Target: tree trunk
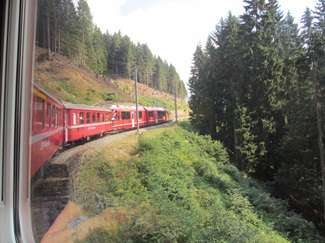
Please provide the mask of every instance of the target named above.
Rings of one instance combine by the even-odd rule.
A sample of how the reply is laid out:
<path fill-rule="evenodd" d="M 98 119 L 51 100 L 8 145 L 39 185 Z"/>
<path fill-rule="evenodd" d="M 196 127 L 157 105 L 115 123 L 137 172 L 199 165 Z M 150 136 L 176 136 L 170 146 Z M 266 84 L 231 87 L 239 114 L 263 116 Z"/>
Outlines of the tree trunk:
<path fill-rule="evenodd" d="M 323 133 L 322 110 L 321 97 L 321 89 L 318 74 L 318 66 L 319 65 L 315 64 L 314 71 L 314 77 L 315 91 L 316 111 L 317 122 L 318 134 L 318 144 L 319 148 L 320 164 L 321 168 L 322 184 L 322 189 L 323 209 L 323 220 L 325 223 L 325 156 L 324 152 Z"/>
<path fill-rule="evenodd" d="M 239 165 L 240 169 L 243 169 L 241 164 L 239 160 L 238 151 L 238 144 L 237 127 L 237 120 L 236 115 L 234 115 L 233 120 L 233 130 L 234 142 L 234 146 L 235 160 L 237 165 Z"/>
<path fill-rule="evenodd" d="M 59 28 L 58 37 L 58 53 L 61 54 L 61 31 Z"/>
<path fill-rule="evenodd" d="M 54 11 L 54 29 L 53 33 L 54 37 L 53 36 L 54 42 L 53 40 L 54 44 L 54 52 L 57 53 L 57 41 L 58 43 L 57 38 L 58 28 L 57 17 L 55 9 Z"/>
<path fill-rule="evenodd" d="M 47 46 L 48 54 L 48 58 L 50 61 L 51 53 L 51 42 L 50 27 L 50 15 L 49 10 L 48 8 L 47 15 Z"/>

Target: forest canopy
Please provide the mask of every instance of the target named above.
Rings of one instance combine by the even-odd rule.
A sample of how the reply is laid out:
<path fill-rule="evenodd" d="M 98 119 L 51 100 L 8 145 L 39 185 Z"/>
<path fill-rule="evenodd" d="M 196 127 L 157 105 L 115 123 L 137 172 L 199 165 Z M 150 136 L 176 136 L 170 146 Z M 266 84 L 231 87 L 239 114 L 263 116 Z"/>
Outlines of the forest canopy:
<path fill-rule="evenodd" d="M 244 13 L 238 17 L 230 13 L 226 18 L 220 20 L 215 30 L 211 33 L 205 46 L 198 46 L 194 55 L 190 84 L 190 93 L 191 123 L 203 134 L 208 134 L 224 143 L 234 164 L 243 171 L 270 184 L 274 194 L 287 200 L 293 208 L 315 222 L 320 226 L 324 225 L 325 177 L 323 130 L 324 111 L 325 63 L 325 0 L 318 0 L 314 10 L 306 9 L 299 26 L 290 13 L 285 14 L 281 11 L 277 0 L 244 0 Z"/>
<path fill-rule="evenodd" d="M 135 79 L 135 69 L 138 69 L 138 81 L 156 89 L 162 91 L 173 94 L 177 85 L 177 93 L 180 98 L 185 98 L 187 94 L 184 82 L 180 78 L 174 66 L 161 58 L 154 55 L 146 44 L 133 43 L 127 35 L 123 35 L 119 32 L 113 34 L 107 33 L 102 33 L 98 26 L 93 23 L 91 12 L 88 4 L 86 0 L 79 0 L 75 7 L 73 0 L 38 0 L 37 38 L 37 46 L 48 49 L 48 56 L 57 53 L 68 57 L 78 64 L 90 69 L 98 75 L 106 75 L 115 78 L 126 78 Z"/>

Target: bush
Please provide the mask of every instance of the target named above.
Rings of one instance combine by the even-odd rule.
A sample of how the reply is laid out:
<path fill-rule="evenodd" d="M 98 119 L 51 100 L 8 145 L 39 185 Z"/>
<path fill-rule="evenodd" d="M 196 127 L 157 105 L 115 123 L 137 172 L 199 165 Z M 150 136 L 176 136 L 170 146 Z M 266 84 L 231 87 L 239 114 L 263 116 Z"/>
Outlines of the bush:
<path fill-rule="evenodd" d="M 81 171 L 80 187 L 85 195 L 79 200 L 89 212 L 98 213 L 104 209 L 93 199 L 94 203 L 85 203 L 86 198 L 100 198 L 101 204 L 107 207 L 126 207 L 131 212 L 127 221 L 120 224 L 118 232 L 95 232 L 89 236 L 86 242 L 96 242 L 94 237 L 107 241 L 113 239 L 114 242 L 275 242 L 318 242 L 322 240 L 315 230 L 313 225 L 292 212 L 288 212 L 285 202 L 271 198 L 269 193 L 255 181 L 242 174 L 233 166 L 229 162 L 228 156 L 222 145 L 208 137 L 200 136 L 179 127 L 174 129 L 170 129 L 156 136 L 142 136 L 139 141 L 136 156 L 130 161 L 122 161 L 117 165 L 111 166 L 110 162 L 97 155 L 89 163 L 85 164 Z M 83 181 L 87 174 L 98 181 L 90 187 L 88 181 Z"/>

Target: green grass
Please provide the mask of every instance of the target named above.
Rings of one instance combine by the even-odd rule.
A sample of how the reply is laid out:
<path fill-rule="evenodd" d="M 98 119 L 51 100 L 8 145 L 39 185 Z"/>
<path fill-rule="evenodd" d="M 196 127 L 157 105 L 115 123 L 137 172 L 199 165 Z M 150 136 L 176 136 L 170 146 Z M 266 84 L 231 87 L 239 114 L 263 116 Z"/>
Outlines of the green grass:
<path fill-rule="evenodd" d="M 125 208 L 129 213 L 128 219 L 119 224 L 118 231 L 112 231 L 104 228 L 96 229 L 82 242 L 218 242 L 323 242 L 312 224 L 303 219 L 297 214 L 288 211 L 285 202 L 272 198 L 268 192 L 255 181 L 242 174 L 233 166 L 229 162 L 228 156 L 221 144 L 206 137 L 200 136 L 181 127 L 174 127 L 149 132 L 139 138 L 138 142 L 134 140 L 135 145 L 128 141 L 126 148 L 129 152 L 128 156 L 123 155 L 121 160 L 116 157 L 110 157 L 108 153 L 109 147 L 85 157 L 82 163 L 79 178 L 76 185 L 76 201 L 91 215 L 97 215 L 101 213 L 107 208 Z"/>

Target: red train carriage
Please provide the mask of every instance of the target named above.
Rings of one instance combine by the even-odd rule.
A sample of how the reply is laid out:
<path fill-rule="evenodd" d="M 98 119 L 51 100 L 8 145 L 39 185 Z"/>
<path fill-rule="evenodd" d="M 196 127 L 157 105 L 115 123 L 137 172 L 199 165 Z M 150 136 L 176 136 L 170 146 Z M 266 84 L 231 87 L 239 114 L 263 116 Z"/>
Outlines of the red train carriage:
<path fill-rule="evenodd" d="M 145 108 L 146 112 L 147 120 L 147 124 L 148 126 L 157 124 L 167 122 L 169 118 L 169 115 L 167 110 L 163 108 L 155 107 L 147 107 Z"/>
<path fill-rule="evenodd" d="M 32 176 L 42 167 L 43 163 L 50 159 L 60 147 L 62 147 L 64 139 L 64 107 L 62 103 L 58 100 L 49 94 L 37 84 L 34 84 L 33 89 L 33 99 L 32 108 L 33 116 L 32 125 L 31 158 L 32 163 L 31 166 L 31 174 Z"/>
<path fill-rule="evenodd" d="M 51 158 L 63 145 L 75 142 L 81 140 L 88 140 L 95 136 L 102 135 L 113 130 L 127 130 L 136 128 L 137 115 L 135 106 L 112 106 L 111 109 L 84 105 L 64 104 L 52 96 L 38 85 L 34 83 L 32 134 L 32 160 L 31 171 L 32 177 L 41 168 L 43 164 Z M 153 125 L 165 122 L 169 119 L 167 110 L 162 108 L 152 107 L 146 107 L 138 106 L 139 118 L 139 126 L 142 127 Z"/>
<path fill-rule="evenodd" d="M 157 111 L 158 123 L 163 123 L 168 121 L 169 119 L 169 115 L 167 110 L 163 108 L 157 108 Z"/>
<path fill-rule="evenodd" d="M 136 123 L 137 121 L 136 116 L 136 108 L 132 106 L 113 106 L 111 107 L 112 111 L 112 122 L 113 122 L 112 126 L 113 130 L 127 130 L 131 129 L 136 128 L 137 124 Z M 140 127 L 142 127 L 146 126 L 146 113 L 144 107 L 140 106 L 138 107 L 139 117 L 139 123 Z"/>
<path fill-rule="evenodd" d="M 82 105 L 69 104 L 65 104 L 65 117 L 67 125 L 65 129 L 65 142 L 69 143 L 84 139 L 88 140 L 92 137 L 106 133 L 112 131 L 112 111 L 109 109 L 97 107 Z"/>

